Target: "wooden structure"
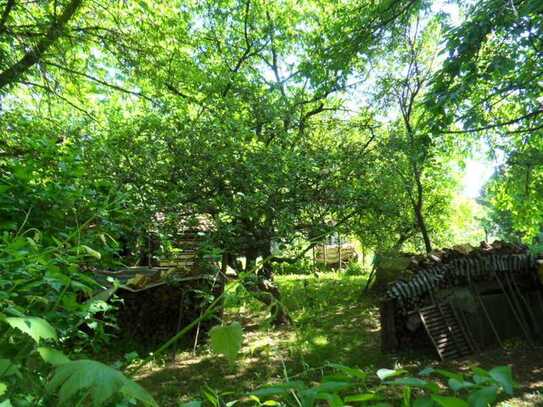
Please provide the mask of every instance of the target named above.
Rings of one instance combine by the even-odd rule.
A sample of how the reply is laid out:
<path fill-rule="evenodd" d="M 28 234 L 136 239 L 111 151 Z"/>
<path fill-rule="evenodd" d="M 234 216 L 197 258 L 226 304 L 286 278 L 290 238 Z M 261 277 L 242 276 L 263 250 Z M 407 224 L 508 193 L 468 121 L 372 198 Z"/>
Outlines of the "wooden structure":
<path fill-rule="evenodd" d="M 185 326 L 200 316 L 210 302 L 210 298 L 215 298 L 223 292 L 225 280 L 215 259 L 208 258 L 199 250 L 205 239 L 205 234 L 198 230 L 190 229 L 181 234 L 176 243 L 177 249 L 171 257 L 159 260 L 159 265 L 154 267 L 129 267 L 114 271 L 99 271 L 95 273 L 96 280 L 112 292 L 112 278 L 119 287 L 116 291 L 117 297 L 121 300 L 117 314 L 118 334 L 121 338 L 135 343 L 145 349 L 151 348 L 169 339 Z M 192 339 L 206 331 L 214 322 L 208 321 L 195 328 L 187 338 Z M 219 317 L 222 310 L 215 313 Z"/>
<path fill-rule="evenodd" d="M 313 249 L 313 262 L 332 268 L 341 269 L 348 264 L 355 261 L 358 261 L 358 254 L 354 244 L 346 240 L 342 240 L 342 236 L 338 233 L 336 233 L 320 244 L 317 244 Z"/>
<path fill-rule="evenodd" d="M 411 279 L 399 280 L 389 286 L 381 304 L 382 344 L 384 351 L 394 351 L 409 347 L 433 347 L 441 359 L 460 358 L 479 349 L 496 345 L 503 345 L 504 340 L 521 335 L 530 345 L 543 335 L 543 306 L 542 285 L 537 273 L 537 259 L 524 248 L 499 242 L 492 246 L 485 245 L 467 252 L 451 249 L 423 258 L 419 256 L 410 265 Z"/>

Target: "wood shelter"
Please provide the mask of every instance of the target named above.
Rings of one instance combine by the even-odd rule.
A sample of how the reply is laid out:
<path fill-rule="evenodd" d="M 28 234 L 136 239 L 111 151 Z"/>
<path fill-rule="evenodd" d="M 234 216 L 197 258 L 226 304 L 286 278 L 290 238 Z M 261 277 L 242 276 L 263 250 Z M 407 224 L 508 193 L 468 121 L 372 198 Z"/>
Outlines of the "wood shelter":
<path fill-rule="evenodd" d="M 382 343 L 383 351 L 394 351 L 408 348 L 432 346 L 441 359 L 457 358 L 497 344 L 503 346 L 505 340 L 521 336 L 531 345 L 543 336 L 543 303 L 542 286 L 538 271 L 538 259 L 524 247 L 496 242 L 492 245 L 482 244 L 480 248 L 445 249 L 426 257 L 418 256 L 413 258 L 409 267 L 410 278 L 396 281 L 389 285 L 381 305 Z"/>
<path fill-rule="evenodd" d="M 225 279 L 221 272 L 217 259 L 210 258 L 201 249 L 205 241 L 205 231 L 193 227 L 182 232 L 176 242 L 177 249 L 174 255 L 166 259 L 159 259 L 159 265 L 152 267 L 128 267 L 113 271 L 96 271 L 95 278 L 105 289 L 111 291 L 115 279 L 117 287 L 116 294 L 121 300 L 117 316 L 117 322 L 120 332 L 120 337 L 133 341 L 145 348 L 153 347 L 169 339 L 184 327 L 199 317 L 213 299 L 220 295 L 224 289 Z M 198 325 L 187 337 L 195 339 L 213 325 L 214 321 L 208 321 Z M 223 309 L 218 309 L 214 314 L 219 317 Z"/>

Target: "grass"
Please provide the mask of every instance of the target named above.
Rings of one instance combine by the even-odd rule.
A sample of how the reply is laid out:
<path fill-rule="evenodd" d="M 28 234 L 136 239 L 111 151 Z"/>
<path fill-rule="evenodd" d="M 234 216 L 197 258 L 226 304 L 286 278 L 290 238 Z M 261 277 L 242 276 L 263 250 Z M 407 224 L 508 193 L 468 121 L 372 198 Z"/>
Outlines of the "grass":
<path fill-rule="evenodd" d="M 152 392 L 161 406 L 178 406 L 179 402 L 201 397 L 203 388 L 213 389 L 228 399 L 234 399 L 233 393 L 238 394 L 255 389 L 263 385 L 283 380 L 285 376 L 302 378 L 306 380 L 317 379 L 328 362 L 340 363 L 354 367 L 368 368 L 374 370 L 383 367 L 391 368 L 400 366 L 415 370 L 436 363 L 433 353 L 406 353 L 391 355 L 381 353 L 377 299 L 370 295 L 362 295 L 366 280 L 366 276 L 347 276 L 341 273 L 330 272 L 310 276 L 290 275 L 277 277 L 283 300 L 294 322 L 292 326 L 276 328 L 267 323 L 268 311 L 258 303 L 241 287 L 233 287 L 232 294 L 226 299 L 225 320 L 238 321 L 244 326 L 244 341 L 239 359 L 235 365 L 211 353 L 206 345 L 200 346 L 195 354 L 189 351 L 178 353 L 174 363 L 153 364 L 142 371 L 137 378 L 139 382 Z M 522 385 L 522 394 L 514 400 L 503 405 L 522 406 L 543 405 L 543 375 L 541 351 L 518 347 L 507 352 L 500 351 L 488 352 L 473 358 L 441 365 L 448 369 L 463 370 L 474 365 L 485 367 L 507 364 L 511 364 Z"/>

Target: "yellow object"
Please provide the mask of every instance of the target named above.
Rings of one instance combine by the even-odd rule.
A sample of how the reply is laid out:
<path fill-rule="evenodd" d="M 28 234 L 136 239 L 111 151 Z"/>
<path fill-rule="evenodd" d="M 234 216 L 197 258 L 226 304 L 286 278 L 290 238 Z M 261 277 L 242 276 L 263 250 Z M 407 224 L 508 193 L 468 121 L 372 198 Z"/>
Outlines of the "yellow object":
<path fill-rule="evenodd" d="M 133 287 L 137 288 L 141 288 L 145 286 L 148 282 L 148 277 L 142 274 L 136 274 L 136 275 L 128 280 L 126 284 Z"/>

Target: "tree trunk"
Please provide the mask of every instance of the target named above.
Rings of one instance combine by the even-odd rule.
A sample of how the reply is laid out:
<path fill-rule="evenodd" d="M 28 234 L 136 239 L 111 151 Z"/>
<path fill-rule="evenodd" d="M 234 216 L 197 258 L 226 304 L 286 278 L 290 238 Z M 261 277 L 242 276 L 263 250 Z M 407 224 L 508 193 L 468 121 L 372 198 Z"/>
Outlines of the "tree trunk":
<path fill-rule="evenodd" d="M 422 208 L 418 205 L 416 205 L 415 208 L 415 214 L 418 227 L 423 238 L 424 243 L 426 252 L 429 253 L 432 251 L 432 247 L 431 242 L 425 222 L 422 212 Z"/>
<path fill-rule="evenodd" d="M 420 232 L 423 238 L 424 243 L 426 251 L 428 254 L 432 251 L 432 247 L 430 238 L 428 232 L 423 214 L 423 197 L 424 192 L 423 187 L 421 181 L 421 173 L 414 164 L 414 173 L 416 184 L 417 190 L 417 194 L 416 201 L 413 206 L 414 206 L 415 218 Z"/>
<path fill-rule="evenodd" d="M 273 264 L 271 260 L 272 255 L 271 250 L 271 241 L 266 241 L 262 248 L 261 255 L 262 253 L 263 264 L 257 275 L 259 282 L 258 286 L 260 290 L 268 294 L 269 294 L 269 302 L 266 304 L 270 306 L 272 324 L 277 325 L 282 325 L 289 324 L 291 320 L 281 302 L 281 296 L 278 288 L 273 281 Z"/>

